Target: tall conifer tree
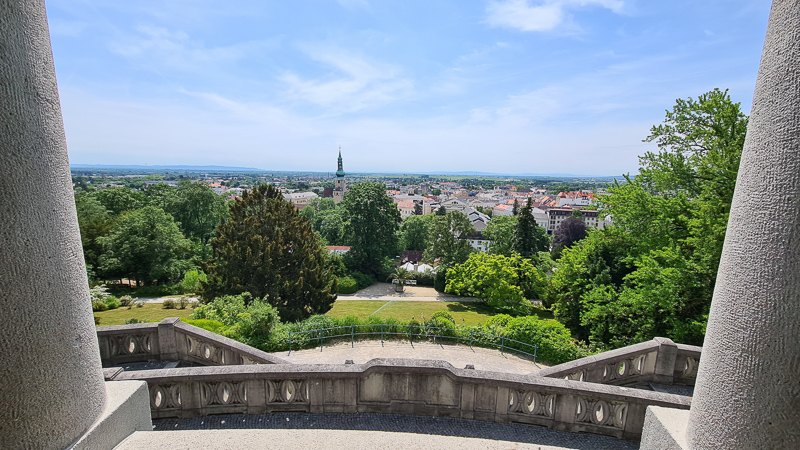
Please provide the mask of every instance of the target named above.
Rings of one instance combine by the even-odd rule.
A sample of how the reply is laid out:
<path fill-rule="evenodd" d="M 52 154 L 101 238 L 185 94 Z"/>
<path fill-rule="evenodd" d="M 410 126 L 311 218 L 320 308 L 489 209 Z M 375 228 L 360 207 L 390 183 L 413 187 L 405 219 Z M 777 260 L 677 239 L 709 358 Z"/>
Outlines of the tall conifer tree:
<path fill-rule="evenodd" d="M 202 297 L 208 300 L 225 295 L 234 295 L 249 292 L 256 298 L 265 297 L 268 302 L 277 308 L 282 319 L 286 321 L 300 320 L 315 314 L 323 314 L 331 308 L 336 298 L 337 282 L 326 265 L 323 249 L 308 220 L 300 216 L 292 204 L 286 201 L 278 190 L 270 185 L 260 185 L 251 192 L 246 191 L 241 198 L 230 205 L 230 217 L 218 226 L 215 238 L 211 240 L 213 256 L 205 265 L 204 269 L 208 276 L 208 282 L 203 284 Z"/>
<path fill-rule="evenodd" d="M 513 238 L 513 250 L 525 258 L 534 258 L 541 251 L 547 251 L 549 248 L 549 238 L 543 228 L 537 224 L 532 214 L 532 199 L 529 197 L 525 206 L 520 210 Z"/>

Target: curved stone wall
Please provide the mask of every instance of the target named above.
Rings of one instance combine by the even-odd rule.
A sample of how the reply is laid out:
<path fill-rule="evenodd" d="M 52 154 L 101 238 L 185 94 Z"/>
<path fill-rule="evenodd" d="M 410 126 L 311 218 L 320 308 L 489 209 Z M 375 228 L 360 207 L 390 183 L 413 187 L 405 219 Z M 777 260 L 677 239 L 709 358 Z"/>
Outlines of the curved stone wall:
<path fill-rule="evenodd" d="M 584 382 L 453 368 L 447 362 L 397 359 L 376 359 L 362 365 L 307 365 L 287 364 L 183 368 L 117 373 L 113 380 L 143 380 L 149 384 L 152 418 L 187 417 L 232 413 L 259 414 L 282 412 L 328 412 L 351 413 L 363 412 L 455 417 L 496 422 L 511 422 L 545 426 L 563 431 L 588 432 L 633 440 L 640 439 L 646 407 L 650 405 L 689 409 L 689 397 Z"/>

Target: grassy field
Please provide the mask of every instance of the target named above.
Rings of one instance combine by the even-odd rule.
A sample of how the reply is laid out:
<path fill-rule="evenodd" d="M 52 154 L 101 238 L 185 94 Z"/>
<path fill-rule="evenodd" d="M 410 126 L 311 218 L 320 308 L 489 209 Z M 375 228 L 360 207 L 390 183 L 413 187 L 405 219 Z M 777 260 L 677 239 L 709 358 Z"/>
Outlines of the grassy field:
<path fill-rule="evenodd" d="M 337 301 L 327 315 L 333 317 L 339 318 L 347 316 L 356 316 L 360 318 L 366 318 L 372 315 L 382 318 L 394 318 L 400 320 L 408 320 L 415 319 L 420 321 L 425 317 L 430 317 L 434 312 L 443 310 L 449 312 L 458 323 L 469 325 L 477 325 L 483 323 L 494 314 L 479 303 L 435 302 L 389 301 Z"/>
<path fill-rule="evenodd" d="M 178 317 L 182 319 L 187 319 L 192 312 L 192 308 L 182 309 L 163 309 L 161 304 L 156 303 L 146 304 L 141 308 L 135 308 L 129 309 L 125 307 L 94 313 L 95 317 L 99 318 L 100 322 L 99 326 L 118 325 L 124 324 L 125 321 L 134 318 L 148 322 L 158 322 L 167 317 Z"/>
<path fill-rule="evenodd" d="M 435 302 L 391 301 L 337 301 L 327 315 L 331 317 L 340 318 L 348 316 L 354 316 L 364 319 L 373 315 L 384 319 L 393 318 L 405 321 L 413 319 L 420 321 L 424 318 L 428 318 L 437 311 L 448 311 L 458 324 L 473 325 L 478 325 L 483 323 L 490 317 L 496 314 L 481 303 Z M 182 319 L 188 319 L 193 309 L 163 309 L 161 304 L 146 304 L 141 308 L 130 309 L 126 307 L 94 313 L 100 320 L 100 326 L 121 325 L 127 320 L 134 318 L 148 322 L 158 322 L 167 317 L 178 317 Z M 536 314 L 542 319 L 553 319 L 552 313 L 548 311 L 537 311 Z"/>

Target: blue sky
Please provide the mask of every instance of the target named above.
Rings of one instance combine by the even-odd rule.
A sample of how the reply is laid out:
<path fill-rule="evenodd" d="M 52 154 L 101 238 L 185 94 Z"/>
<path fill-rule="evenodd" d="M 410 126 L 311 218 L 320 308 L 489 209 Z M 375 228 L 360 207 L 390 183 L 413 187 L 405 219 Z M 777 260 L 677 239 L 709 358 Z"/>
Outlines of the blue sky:
<path fill-rule="evenodd" d="M 146 1 L 48 0 L 47 10 L 71 163 L 92 164 L 176 164 L 241 166 L 275 170 L 335 171 L 338 145 L 342 146 L 346 171 L 419 172 L 571 173 L 581 175 L 617 175 L 638 170 L 637 156 L 655 147 L 641 141 L 678 98 L 694 97 L 716 87 L 727 88 L 748 114 L 771 2 L 767 0 L 491 0 L 487 1 L 445 0 Z"/>

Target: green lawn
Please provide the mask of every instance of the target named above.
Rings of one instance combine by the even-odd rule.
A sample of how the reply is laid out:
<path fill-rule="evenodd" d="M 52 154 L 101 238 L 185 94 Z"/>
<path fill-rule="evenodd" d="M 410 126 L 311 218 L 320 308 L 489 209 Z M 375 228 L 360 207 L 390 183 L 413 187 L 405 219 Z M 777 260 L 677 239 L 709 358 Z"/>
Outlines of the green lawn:
<path fill-rule="evenodd" d="M 178 317 L 182 319 L 188 319 L 193 309 L 187 308 L 182 310 L 178 309 L 163 309 L 161 304 L 157 303 L 146 304 L 142 307 L 129 309 L 125 307 L 94 313 L 95 317 L 100 319 L 99 326 L 118 325 L 124 324 L 125 321 L 134 318 L 148 322 L 158 322 L 167 317 Z"/>
<path fill-rule="evenodd" d="M 483 323 L 494 314 L 479 303 L 437 302 L 387 301 L 337 301 L 327 315 L 339 318 L 347 316 L 356 316 L 360 318 L 366 318 L 372 315 L 382 318 L 394 318 L 400 320 L 407 321 L 413 318 L 420 321 L 425 317 L 429 318 L 434 312 L 443 310 L 449 312 L 458 323 L 469 325 L 477 325 Z"/>
<path fill-rule="evenodd" d="M 360 318 L 365 318 L 370 316 L 374 312 L 389 302 L 387 301 L 336 301 L 330 311 L 326 315 L 335 318 L 342 318 L 348 316 L 356 316 Z"/>

